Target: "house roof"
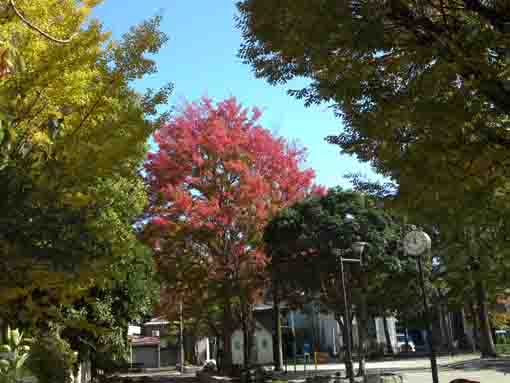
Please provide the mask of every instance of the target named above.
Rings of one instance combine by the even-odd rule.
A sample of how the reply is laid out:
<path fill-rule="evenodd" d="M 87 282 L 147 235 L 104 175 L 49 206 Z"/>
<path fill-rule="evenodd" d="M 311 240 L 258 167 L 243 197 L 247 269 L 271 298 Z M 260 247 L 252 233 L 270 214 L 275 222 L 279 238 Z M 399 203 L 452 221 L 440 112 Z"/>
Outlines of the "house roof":
<path fill-rule="evenodd" d="M 255 304 L 253 307 L 253 311 L 261 311 L 272 310 L 273 308 L 273 303 L 269 302 L 265 302 L 267 303 L 263 303 Z M 280 309 L 284 309 L 288 308 L 288 304 L 285 302 L 280 302 Z"/>
<path fill-rule="evenodd" d="M 267 304 L 255 304 L 253 307 L 253 311 L 260 311 L 271 310 L 273 309 L 273 305 Z"/>
<path fill-rule="evenodd" d="M 143 324 L 145 326 L 152 326 L 163 325 L 167 325 L 171 323 L 166 319 L 162 317 L 156 317 L 154 318 L 153 318 Z"/>
<path fill-rule="evenodd" d="M 130 336 L 129 339 L 130 340 L 132 345 L 135 346 L 154 345 L 158 345 L 160 342 L 160 338 L 158 337 L 135 336 L 134 336 Z"/>

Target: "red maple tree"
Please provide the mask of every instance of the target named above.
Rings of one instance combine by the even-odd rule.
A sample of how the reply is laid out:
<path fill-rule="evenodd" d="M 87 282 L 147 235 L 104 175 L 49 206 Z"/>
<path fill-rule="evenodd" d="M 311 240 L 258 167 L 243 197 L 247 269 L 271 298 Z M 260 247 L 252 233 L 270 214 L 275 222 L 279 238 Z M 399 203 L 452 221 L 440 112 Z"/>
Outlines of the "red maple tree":
<path fill-rule="evenodd" d="M 204 302 L 204 294 L 210 299 L 214 297 L 221 301 L 223 306 L 224 353 L 227 363 L 230 357 L 230 335 L 234 329 L 232 324 L 233 306 L 240 303 L 244 314 L 264 281 L 264 267 L 267 261 L 261 239 L 265 224 L 278 210 L 303 198 L 310 193 L 324 190 L 313 185 L 314 173 L 311 169 L 301 169 L 307 152 L 303 149 L 273 135 L 257 123 L 262 113 L 256 108 L 250 110 L 243 107 L 233 98 L 214 104 L 209 98 L 189 104 L 156 132 L 155 139 L 159 149 L 150 154 L 146 165 L 147 177 L 153 199 L 149 210 L 151 218 L 147 226 L 151 241 L 156 248 L 159 268 L 165 275 L 166 285 L 171 295 L 181 294 L 193 300 L 192 291 L 200 286 L 196 294 L 202 298 L 197 301 Z M 194 275 L 201 279 L 193 282 Z"/>

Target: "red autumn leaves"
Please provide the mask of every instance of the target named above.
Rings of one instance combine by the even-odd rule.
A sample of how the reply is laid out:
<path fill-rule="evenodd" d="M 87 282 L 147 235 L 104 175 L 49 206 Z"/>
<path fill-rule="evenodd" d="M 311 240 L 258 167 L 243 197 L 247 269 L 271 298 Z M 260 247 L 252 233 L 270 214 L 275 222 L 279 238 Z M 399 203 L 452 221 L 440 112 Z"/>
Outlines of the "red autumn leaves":
<path fill-rule="evenodd" d="M 267 222 L 278 210 L 295 202 L 314 192 L 325 192 L 322 188 L 313 187 L 314 173 L 311 169 L 301 169 L 306 155 L 305 151 L 272 134 L 258 124 L 261 113 L 257 108 L 250 110 L 244 108 L 233 98 L 214 104 L 209 98 L 188 105 L 155 133 L 158 150 L 150 154 L 146 165 L 147 177 L 150 186 L 152 198 L 148 228 L 153 244 L 163 251 L 161 238 L 167 238 L 168 233 L 183 228 L 192 241 L 199 242 L 209 259 L 210 277 L 224 278 L 226 273 L 245 270 L 261 270 L 267 260 L 261 242 L 262 232 Z"/>

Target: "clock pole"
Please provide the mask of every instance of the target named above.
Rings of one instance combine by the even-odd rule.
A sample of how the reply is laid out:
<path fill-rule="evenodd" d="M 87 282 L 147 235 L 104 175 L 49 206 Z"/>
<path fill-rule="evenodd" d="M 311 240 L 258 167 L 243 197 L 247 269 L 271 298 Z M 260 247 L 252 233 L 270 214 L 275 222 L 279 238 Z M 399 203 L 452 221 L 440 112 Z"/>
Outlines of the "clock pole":
<path fill-rule="evenodd" d="M 426 327 L 427 340 L 429 348 L 429 353 L 431 364 L 431 368 L 433 383 L 439 383 L 437 360 L 435 346 L 432 337 L 432 328 L 430 311 L 427 297 L 423 267 L 422 254 L 427 253 L 431 259 L 431 240 L 427 233 L 420 230 L 413 230 L 404 237 L 404 248 L 406 253 L 416 257 L 419 275 L 419 281 L 422 292 L 424 315 L 423 315 Z"/>
<path fill-rule="evenodd" d="M 424 317 L 426 325 L 427 340 L 428 342 L 430 354 L 431 368 L 433 383 L 439 383 L 439 382 L 436 351 L 432 336 L 431 316 L 426 292 L 424 275 L 423 268 L 422 256 L 418 254 L 417 259 L 418 267 L 420 283 L 422 294 L 424 309 Z M 430 255 L 430 248 L 428 251 Z"/>

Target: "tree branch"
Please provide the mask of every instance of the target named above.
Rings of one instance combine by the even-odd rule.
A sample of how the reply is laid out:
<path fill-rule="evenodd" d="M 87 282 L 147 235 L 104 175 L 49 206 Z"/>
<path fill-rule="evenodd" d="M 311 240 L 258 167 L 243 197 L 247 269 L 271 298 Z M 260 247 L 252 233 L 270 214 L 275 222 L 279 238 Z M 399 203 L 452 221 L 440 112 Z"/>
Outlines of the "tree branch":
<path fill-rule="evenodd" d="M 77 33 L 73 34 L 70 38 L 66 39 L 59 39 L 52 36 L 35 25 L 28 20 L 23 15 L 18 9 L 15 4 L 14 0 L 10 0 L 10 5 L 19 19 L 31 29 L 37 32 L 49 40 L 56 43 L 62 44 L 66 44 L 70 42 L 77 34 Z"/>
<path fill-rule="evenodd" d="M 467 9 L 478 14 L 484 18 L 493 26 L 503 33 L 506 33 L 505 24 L 509 22 L 510 19 L 500 12 L 485 5 L 479 0 L 463 0 L 464 4 Z"/>

